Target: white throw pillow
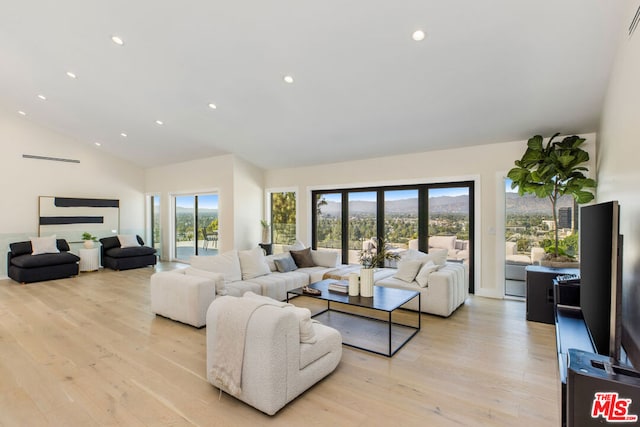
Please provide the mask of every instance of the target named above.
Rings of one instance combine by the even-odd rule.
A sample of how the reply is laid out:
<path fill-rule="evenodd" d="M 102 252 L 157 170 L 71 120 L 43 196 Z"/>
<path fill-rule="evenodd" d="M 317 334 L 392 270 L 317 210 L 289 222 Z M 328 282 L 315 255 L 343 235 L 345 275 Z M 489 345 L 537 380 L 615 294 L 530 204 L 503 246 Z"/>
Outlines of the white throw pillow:
<path fill-rule="evenodd" d="M 301 241 L 297 240 L 296 241 L 293 245 L 285 246 L 284 248 L 285 252 L 292 251 L 303 250 L 306 248 L 304 244 Z"/>
<path fill-rule="evenodd" d="M 330 268 L 331 267 L 337 267 L 339 264 L 339 252 L 335 251 L 319 250 L 311 250 L 311 256 L 315 265 L 318 266 Z"/>
<path fill-rule="evenodd" d="M 201 277 L 210 279 L 214 281 L 217 295 L 227 295 L 227 291 L 223 274 L 197 269 L 192 267 L 188 267 L 184 269 L 184 274 L 187 275 Z"/>
<path fill-rule="evenodd" d="M 448 249 L 432 249 L 422 261 L 425 262 L 431 260 L 437 265 L 441 266 L 445 266 L 448 254 Z"/>
<path fill-rule="evenodd" d="M 122 248 L 133 247 L 139 247 L 140 245 L 135 235 L 117 235 L 117 237 L 120 243 L 120 247 Z"/>
<path fill-rule="evenodd" d="M 191 256 L 190 261 L 191 267 L 198 269 L 222 274 L 226 283 L 242 280 L 242 273 L 238 256 L 238 253 L 235 249 L 215 256 Z"/>
<path fill-rule="evenodd" d="M 45 237 L 30 237 L 32 248 L 32 255 L 35 255 L 49 253 L 57 253 L 61 252 L 57 249 L 56 235 Z"/>
<path fill-rule="evenodd" d="M 420 269 L 415 278 L 415 280 L 419 285 L 421 287 L 425 288 L 428 284 L 429 275 L 433 272 L 439 270 L 440 266 L 436 264 L 431 260 L 429 260 L 422 265 Z"/>
<path fill-rule="evenodd" d="M 422 265 L 422 260 L 402 260 L 398 262 L 398 269 L 394 277 L 398 279 L 409 283 L 413 282 L 416 276 Z"/>
<path fill-rule="evenodd" d="M 263 251 L 259 246 L 253 249 L 244 251 L 239 251 L 238 253 L 242 274 L 242 279 L 246 280 L 265 275 L 270 274 L 271 272 Z"/>
<path fill-rule="evenodd" d="M 401 260 L 424 260 L 424 258 L 428 256 L 427 254 L 415 249 L 407 249 L 401 256 Z"/>
<path fill-rule="evenodd" d="M 300 340 L 301 344 L 302 343 L 314 344 L 317 340 L 313 326 L 313 322 L 311 319 L 311 314 L 310 309 L 306 308 L 291 306 L 297 317 L 299 322 Z"/>

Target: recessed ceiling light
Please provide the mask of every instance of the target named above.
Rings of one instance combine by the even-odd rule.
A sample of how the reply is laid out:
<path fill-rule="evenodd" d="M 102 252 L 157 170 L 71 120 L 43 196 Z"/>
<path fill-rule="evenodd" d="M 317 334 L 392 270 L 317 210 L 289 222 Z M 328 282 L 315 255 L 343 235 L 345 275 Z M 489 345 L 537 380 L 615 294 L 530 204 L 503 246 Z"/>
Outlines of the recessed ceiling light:
<path fill-rule="evenodd" d="M 44 95 L 40 94 L 38 94 L 37 97 L 42 100 L 46 100 L 47 99 Z"/>
<path fill-rule="evenodd" d="M 113 35 L 111 38 L 112 41 L 116 44 L 123 47 L 124 43 L 123 39 L 116 35 Z"/>
<path fill-rule="evenodd" d="M 209 103 L 208 106 L 210 109 L 217 109 L 217 106 L 215 104 L 211 103 Z"/>
<path fill-rule="evenodd" d="M 70 71 L 69 71 L 65 73 L 67 74 L 66 75 L 72 79 L 76 79 L 77 77 L 78 76 L 74 73 Z"/>
<path fill-rule="evenodd" d="M 157 120 L 154 122 L 158 125 L 162 125 L 164 124 L 163 121 L 159 120 Z"/>
<path fill-rule="evenodd" d="M 287 83 L 293 83 L 294 80 L 292 76 L 290 75 L 285 75 L 283 78 L 283 80 Z"/>
<path fill-rule="evenodd" d="M 93 143 L 97 146 L 101 146 L 101 144 L 102 143 L 98 142 Z"/>
<path fill-rule="evenodd" d="M 425 34 L 424 31 L 420 30 L 416 30 L 412 35 L 413 40 L 417 41 L 421 41 L 425 38 Z"/>
<path fill-rule="evenodd" d="M 126 138 L 128 135 L 126 133 L 122 132 L 121 134 L 120 132 L 120 136 L 124 138 Z"/>
<path fill-rule="evenodd" d="M 19 110 L 18 113 L 19 114 L 23 116 L 26 116 L 26 112 L 25 112 L 21 110 Z"/>

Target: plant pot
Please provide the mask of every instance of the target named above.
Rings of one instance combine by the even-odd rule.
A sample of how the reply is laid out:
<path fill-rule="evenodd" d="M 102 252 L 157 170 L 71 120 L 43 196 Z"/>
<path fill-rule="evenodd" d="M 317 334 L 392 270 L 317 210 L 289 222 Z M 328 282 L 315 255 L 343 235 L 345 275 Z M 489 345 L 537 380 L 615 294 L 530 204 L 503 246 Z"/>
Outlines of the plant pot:
<path fill-rule="evenodd" d="M 544 260 L 544 259 L 540 261 L 540 265 L 545 267 L 558 268 L 568 268 L 579 269 L 580 265 L 580 263 L 576 261 L 564 261 Z"/>
<path fill-rule="evenodd" d="M 368 268 L 362 268 L 360 272 L 360 295 L 363 297 L 373 297 L 374 275 L 374 269 Z"/>
<path fill-rule="evenodd" d="M 90 240 L 85 240 L 83 244 L 85 248 L 90 249 L 94 247 L 94 241 Z"/>

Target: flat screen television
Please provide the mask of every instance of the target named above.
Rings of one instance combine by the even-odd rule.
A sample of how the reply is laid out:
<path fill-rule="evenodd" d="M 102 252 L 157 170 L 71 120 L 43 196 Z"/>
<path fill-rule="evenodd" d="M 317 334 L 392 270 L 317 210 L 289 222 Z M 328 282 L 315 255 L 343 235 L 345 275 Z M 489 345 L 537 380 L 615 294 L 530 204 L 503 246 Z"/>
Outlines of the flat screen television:
<path fill-rule="evenodd" d="M 580 214 L 580 303 L 582 312 L 596 350 L 600 354 L 608 355 L 619 362 L 621 347 L 621 309 L 622 287 L 621 275 L 622 261 L 622 237 L 619 233 L 619 221 L 620 209 L 617 201 L 613 201 L 581 207 Z"/>

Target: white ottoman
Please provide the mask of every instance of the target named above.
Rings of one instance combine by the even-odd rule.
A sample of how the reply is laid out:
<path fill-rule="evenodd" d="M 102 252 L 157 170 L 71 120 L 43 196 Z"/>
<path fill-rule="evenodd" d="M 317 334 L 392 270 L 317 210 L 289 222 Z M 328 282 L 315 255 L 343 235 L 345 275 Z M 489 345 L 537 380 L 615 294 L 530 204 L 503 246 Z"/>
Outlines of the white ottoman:
<path fill-rule="evenodd" d="M 211 277 L 204 277 L 196 275 L 185 274 L 186 269 L 173 271 L 156 273 L 152 275 L 150 281 L 151 307 L 152 313 L 197 327 L 203 327 L 206 323 L 206 313 L 209 306 L 215 298 L 216 292 L 216 279 Z"/>

